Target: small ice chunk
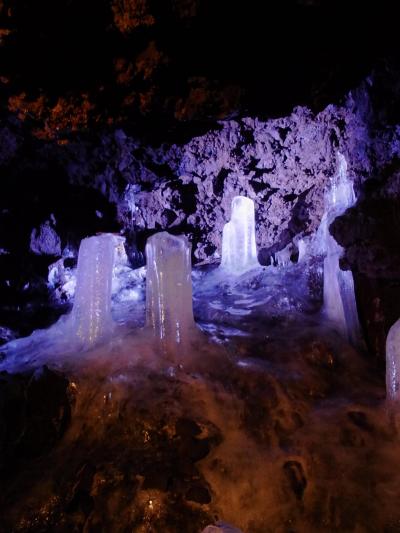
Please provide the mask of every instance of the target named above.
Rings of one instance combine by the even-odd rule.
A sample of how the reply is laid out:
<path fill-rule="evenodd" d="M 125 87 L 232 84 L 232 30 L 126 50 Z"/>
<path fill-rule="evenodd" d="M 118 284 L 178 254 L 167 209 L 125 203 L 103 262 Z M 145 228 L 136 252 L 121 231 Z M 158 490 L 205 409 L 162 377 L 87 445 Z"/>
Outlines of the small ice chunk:
<path fill-rule="evenodd" d="M 274 257 L 276 265 L 280 267 L 285 267 L 289 265 L 291 261 L 292 244 L 290 242 L 285 248 L 279 251 L 274 254 Z"/>
<path fill-rule="evenodd" d="M 255 213 L 253 200 L 242 196 L 237 196 L 232 199 L 231 216 L 231 220 L 223 227 L 222 244 L 222 253 L 221 268 L 230 273 L 236 274 L 240 274 L 255 267 L 259 266 L 257 255 L 255 235 Z"/>

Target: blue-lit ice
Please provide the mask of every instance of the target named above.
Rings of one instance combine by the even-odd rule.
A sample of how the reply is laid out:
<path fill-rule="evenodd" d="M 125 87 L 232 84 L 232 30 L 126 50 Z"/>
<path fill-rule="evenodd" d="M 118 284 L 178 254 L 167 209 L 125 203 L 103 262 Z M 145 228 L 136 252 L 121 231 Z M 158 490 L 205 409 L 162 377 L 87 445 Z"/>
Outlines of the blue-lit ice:
<path fill-rule="evenodd" d="M 16 367 L 30 366 L 55 360 L 58 356 L 88 350 L 111 337 L 115 327 L 115 323 L 111 314 L 111 296 L 113 272 L 117 246 L 121 246 L 123 239 L 113 234 L 102 234 L 82 239 L 79 250 L 75 294 L 73 308 L 70 314 L 61 317 L 53 326 L 46 330 L 36 330 L 31 336 L 12 341 L 2 348 L 7 357 L 2 367 L 6 369 L 12 369 Z"/>
<path fill-rule="evenodd" d="M 102 235 L 86 238 L 81 241 L 78 258 L 77 279 L 73 309 L 66 325 L 67 333 L 71 338 L 72 344 L 78 344 L 81 348 L 88 349 L 111 334 L 114 326 L 114 322 L 111 315 L 111 291 L 115 252 L 116 247 L 120 238 L 110 234 L 102 234 Z"/>
<path fill-rule="evenodd" d="M 355 297 L 353 277 L 351 271 L 344 271 L 340 269 L 339 262 L 344 249 L 338 244 L 329 232 L 329 226 L 336 217 L 340 215 L 355 203 L 355 196 L 352 182 L 347 177 L 347 163 L 344 156 L 338 152 L 338 171 L 333 180 L 327 196 L 326 209 L 319 228 L 317 238 L 319 242 L 317 246 L 321 252 L 325 254 L 324 265 L 323 300 L 323 310 L 326 317 L 339 331 L 345 337 L 354 345 L 360 344 L 361 336 Z"/>
<path fill-rule="evenodd" d="M 235 274 L 241 274 L 249 270 L 259 266 L 257 255 L 255 233 L 255 213 L 253 200 L 242 196 L 237 196 L 233 198 L 231 206 L 231 220 L 223 227 L 222 244 L 222 251 L 221 268 L 228 273 Z"/>
<path fill-rule="evenodd" d="M 305 261 L 308 252 L 307 245 L 307 244 L 304 238 L 300 238 L 297 243 L 298 249 L 298 263 Z"/>
<path fill-rule="evenodd" d="M 184 345 L 188 342 L 196 328 L 193 316 L 192 297 L 191 264 L 191 246 L 185 236 L 174 236 L 166 232 L 160 232 L 149 238 L 146 245 L 147 274 L 146 281 L 146 324 L 151 330 L 156 338 L 169 347 L 175 347 L 179 345 Z"/>
<path fill-rule="evenodd" d="M 387 399 L 398 404 L 400 401 L 400 319 L 394 323 L 389 331 L 386 342 L 386 391 Z"/>
<path fill-rule="evenodd" d="M 286 247 L 279 251 L 274 254 L 274 257 L 276 266 L 281 267 L 286 267 L 291 263 L 292 245 L 290 242 Z"/>

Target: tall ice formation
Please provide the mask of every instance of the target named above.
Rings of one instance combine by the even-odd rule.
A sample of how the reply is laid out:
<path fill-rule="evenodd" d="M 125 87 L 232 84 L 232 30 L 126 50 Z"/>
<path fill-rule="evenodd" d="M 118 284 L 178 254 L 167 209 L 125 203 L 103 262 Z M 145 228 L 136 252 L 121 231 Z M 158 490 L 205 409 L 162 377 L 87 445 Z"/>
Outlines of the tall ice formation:
<path fill-rule="evenodd" d="M 82 239 L 80 246 L 78 258 L 77 277 L 74 304 L 68 323 L 72 338 L 85 348 L 89 348 L 111 333 L 114 324 L 111 314 L 111 290 L 115 248 L 122 239 L 111 234 L 103 234 Z"/>
<path fill-rule="evenodd" d="M 191 246 L 185 236 L 174 236 L 166 232 L 161 232 L 152 236 L 147 240 L 146 249 L 147 270 L 146 287 L 146 322 L 152 329 L 156 337 L 169 347 L 185 343 L 189 338 L 191 333 L 195 328 L 192 304 L 191 257 Z"/>
<path fill-rule="evenodd" d="M 329 226 L 334 219 L 355 203 L 355 196 L 352 182 L 347 177 L 347 164 L 343 155 L 338 152 L 338 172 L 334 179 L 328 194 L 325 213 L 321 222 L 321 227 L 319 232 L 325 254 L 324 265 L 324 285 L 323 289 L 324 311 L 327 318 L 334 323 L 343 335 L 354 345 L 359 344 L 361 340 L 361 335 L 356 304 L 353 277 L 351 271 L 344 271 L 340 269 L 339 262 L 343 249 L 329 233 Z"/>
<path fill-rule="evenodd" d="M 400 319 L 394 323 L 389 331 L 386 342 L 386 395 L 389 400 L 396 403 L 400 401 Z"/>
<path fill-rule="evenodd" d="M 233 274 L 240 274 L 258 266 L 255 233 L 255 213 L 253 200 L 242 196 L 237 196 L 233 198 L 231 206 L 231 218 L 229 222 L 224 225 L 222 239 L 222 251 L 221 268 Z"/>

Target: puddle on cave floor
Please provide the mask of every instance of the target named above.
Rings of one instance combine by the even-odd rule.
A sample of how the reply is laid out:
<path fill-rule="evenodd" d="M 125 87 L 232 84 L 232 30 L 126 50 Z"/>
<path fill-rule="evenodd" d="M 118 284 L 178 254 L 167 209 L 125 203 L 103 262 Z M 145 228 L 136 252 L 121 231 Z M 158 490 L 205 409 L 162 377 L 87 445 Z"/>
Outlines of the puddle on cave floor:
<path fill-rule="evenodd" d="M 111 343 L 85 353 L 51 357 L 48 345 L 35 364 L 50 369 L 13 376 L 1 375 L 2 408 L 7 415 L 1 464 L 0 531 L 40 532 L 88 531 L 176 533 L 200 533 L 204 527 L 223 519 L 248 533 L 345 531 L 354 532 L 399 531 L 400 515 L 397 503 L 400 487 L 397 465 L 400 449 L 398 437 L 390 425 L 384 405 L 384 376 L 362 355 L 340 338 L 334 330 L 321 322 L 318 312 L 318 270 L 295 266 L 285 269 L 260 269 L 243 276 L 234 285 L 207 269 L 196 269 L 193 276 L 194 312 L 202 330 L 185 356 L 187 367 L 174 372 L 143 335 L 127 328 L 144 323 L 144 301 L 140 296 L 135 303 L 119 302 L 113 311 L 121 326 Z"/>

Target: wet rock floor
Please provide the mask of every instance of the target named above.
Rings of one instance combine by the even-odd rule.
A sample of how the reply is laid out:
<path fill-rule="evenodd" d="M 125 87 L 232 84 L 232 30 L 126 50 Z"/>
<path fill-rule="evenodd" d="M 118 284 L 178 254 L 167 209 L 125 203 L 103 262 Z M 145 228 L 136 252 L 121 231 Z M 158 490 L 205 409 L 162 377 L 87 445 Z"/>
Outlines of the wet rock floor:
<path fill-rule="evenodd" d="M 18 374 L 0 373 L 0 532 L 89 532 L 200 533 L 204 527 L 223 519 L 248 533 L 331 532 L 400 532 L 400 478 L 398 474 L 399 440 L 385 407 L 384 373 L 365 355 L 342 340 L 332 327 L 323 324 L 314 309 L 292 306 L 290 314 L 278 309 L 267 315 L 264 308 L 249 307 L 249 294 L 235 305 L 227 305 L 226 299 L 237 297 L 229 293 L 199 306 L 206 293 L 195 293 L 195 314 L 203 332 L 185 355 L 190 363 L 174 370 L 164 364 L 146 364 L 146 344 L 133 342 L 129 336 L 121 340 L 124 355 L 119 343 L 82 356 L 79 364 L 48 365 Z M 239 311 L 251 308 L 250 314 Z"/>

